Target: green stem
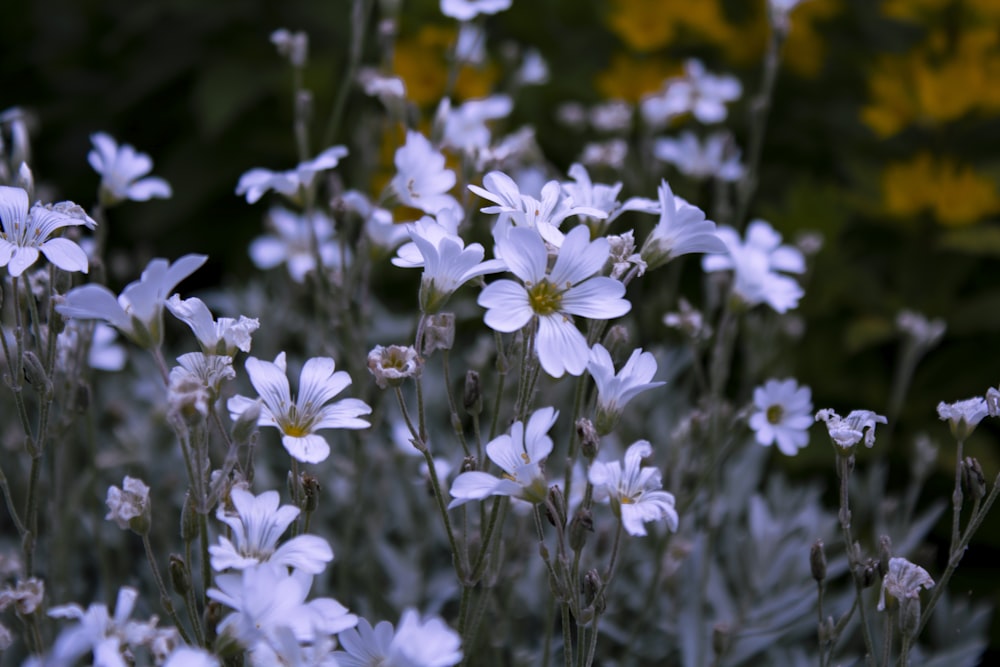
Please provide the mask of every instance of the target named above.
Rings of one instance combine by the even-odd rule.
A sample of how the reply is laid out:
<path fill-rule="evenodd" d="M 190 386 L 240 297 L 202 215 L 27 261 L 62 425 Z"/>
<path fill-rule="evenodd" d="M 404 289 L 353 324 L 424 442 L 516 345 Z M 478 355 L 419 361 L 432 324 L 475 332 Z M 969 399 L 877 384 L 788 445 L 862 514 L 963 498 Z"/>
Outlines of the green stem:
<path fill-rule="evenodd" d="M 141 535 L 145 552 L 161 597 L 161 602 L 164 608 L 174 623 L 183 640 L 188 644 L 192 644 L 191 639 L 182 625 L 175 609 L 156 562 L 155 556 L 152 549 L 148 534 Z"/>
<path fill-rule="evenodd" d="M 857 561 L 854 546 L 850 523 L 851 515 L 849 508 L 849 485 L 850 467 L 849 458 L 838 454 L 838 471 L 840 475 L 840 510 L 839 515 L 845 547 L 847 551 L 850 571 L 855 587 L 858 609 L 863 637 L 866 649 L 866 663 L 870 666 L 874 664 L 875 651 L 874 644 L 870 631 L 863 599 L 863 590 L 861 578 L 857 573 L 857 568 L 862 565 Z"/>
<path fill-rule="evenodd" d="M 349 93 L 355 84 L 355 80 L 363 52 L 365 32 L 365 27 L 374 4 L 372 0 L 354 0 L 352 11 L 351 39 L 348 63 L 334 102 L 329 120 L 323 136 L 323 146 L 331 146 L 337 138 Z"/>

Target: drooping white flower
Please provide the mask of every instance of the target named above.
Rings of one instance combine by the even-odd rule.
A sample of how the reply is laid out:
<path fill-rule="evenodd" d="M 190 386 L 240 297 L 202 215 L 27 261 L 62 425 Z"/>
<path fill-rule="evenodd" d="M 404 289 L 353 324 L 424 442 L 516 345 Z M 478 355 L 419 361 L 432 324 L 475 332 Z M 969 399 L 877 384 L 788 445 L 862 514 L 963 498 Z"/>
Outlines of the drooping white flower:
<path fill-rule="evenodd" d="M 196 411 L 205 419 L 219 397 L 222 384 L 235 378 L 236 374 L 232 366 L 232 357 L 225 355 L 206 354 L 201 352 L 192 352 L 177 357 L 178 365 L 171 370 L 168 377 L 168 413 L 184 418 L 192 417 Z"/>
<path fill-rule="evenodd" d="M 218 627 L 218 633 L 230 636 L 254 653 L 272 655 L 283 648 L 282 629 L 290 630 L 299 643 L 309 644 L 321 638 L 339 633 L 356 625 L 358 618 L 333 598 L 318 598 L 306 602 L 314 576 L 302 569 L 289 570 L 283 565 L 265 562 L 234 573 L 220 574 L 215 577 L 216 588 L 208 589 L 208 596 L 234 610 L 224 618 Z"/>
<path fill-rule="evenodd" d="M 692 131 L 683 131 L 677 139 L 663 138 L 656 140 L 653 147 L 653 153 L 656 158 L 674 166 L 683 174 L 699 180 L 712 178 L 727 182 L 734 182 L 743 177 L 744 169 L 740 162 L 740 152 L 727 132 L 714 132 L 709 134 L 702 143 Z"/>
<path fill-rule="evenodd" d="M 230 493 L 234 512 L 229 512 L 221 504 L 215 516 L 231 528 L 233 540 L 220 535 L 218 545 L 209 546 L 212 568 L 219 573 L 229 569 L 242 570 L 265 562 L 300 569 L 311 574 L 319 574 L 335 556 L 327 540 L 315 535 L 305 534 L 297 535 L 278 546 L 278 542 L 288 527 L 300 513 L 300 508 L 290 505 L 279 505 L 280 499 L 278 491 L 268 491 L 256 496 L 242 489 L 233 488 Z"/>
<path fill-rule="evenodd" d="M 749 306 L 765 303 L 779 313 L 795 308 L 804 293 L 800 285 L 793 279 L 778 272 L 799 274 L 805 272 L 805 260 L 802 252 L 793 246 L 781 244 L 781 235 L 763 220 L 753 220 L 746 230 L 746 239 L 743 243 L 735 229 L 725 226 L 720 227 L 717 233 L 727 247 L 728 254 L 709 254 L 702 259 L 702 267 L 707 272 L 734 270 L 733 292 Z"/>
<path fill-rule="evenodd" d="M 340 144 L 326 149 L 314 158 L 301 163 L 293 169 L 277 172 L 262 168 L 255 168 L 246 172 L 240 177 L 236 190 L 237 195 L 245 195 L 247 202 L 252 204 L 259 200 L 268 190 L 273 190 L 287 197 L 294 199 L 301 188 L 311 187 L 316 174 L 336 167 L 341 159 L 347 156 L 349 150 Z"/>
<path fill-rule="evenodd" d="M 341 633 L 338 638 L 344 650 L 333 653 L 340 667 L 450 667 L 462 661 L 461 637 L 440 618 L 433 615 L 422 619 L 415 609 L 407 609 L 403 613 L 395 633 L 391 623 L 383 620 L 373 628 L 365 619 L 360 619 L 356 628 Z"/>
<path fill-rule="evenodd" d="M 60 619 L 72 619 L 79 622 L 63 630 L 57 638 L 50 653 L 42 664 L 48 665 L 73 665 L 85 655 L 92 654 L 93 666 L 98 667 L 127 667 L 123 652 L 125 648 L 144 645 L 152 640 L 157 634 L 155 618 L 148 622 L 129 620 L 139 593 L 134 588 L 123 587 L 118 591 L 113 617 L 105 604 L 93 603 L 85 610 L 79 604 L 70 604 L 53 607 L 47 612 L 50 617 Z"/>
<path fill-rule="evenodd" d="M 242 315 L 237 319 L 222 317 L 216 320 L 203 301 L 195 297 L 182 300 L 179 295 L 175 294 L 165 302 L 167 307 L 173 315 L 190 326 L 205 354 L 235 356 L 237 349 L 249 353 L 251 346 L 251 336 L 259 327 L 259 320 L 255 318 L 248 318 Z"/>
<path fill-rule="evenodd" d="M 86 254 L 75 242 L 63 237 L 51 237 L 56 230 L 69 226 L 85 225 L 92 229 L 96 224 L 85 216 L 68 215 L 59 210 L 59 205 L 47 207 L 37 203 L 29 209 L 28 193 L 20 187 L 0 186 L 0 222 L 2 226 L 0 233 L 0 267 L 6 266 L 9 274 L 14 277 L 18 277 L 36 262 L 41 252 L 54 265 L 65 271 L 87 273 L 89 265 Z"/>
<path fill-rule="evenodd" d="M 392 345 L 388 346 L 376 345 L 368 354 L 368 369 L 373 376 L 379 388 L 398 387 L 408 378 L 419 378 L 423 369 L 424 362 L 414 347 L 408 346 Z"/>
<path fill-rule="evenodd" d="M 689 59 L 685 64 L 685 76 L 669 79 L 661 92 L 645 97 L 640 104 L 641 112 L 647 124 L 654 127 L 660 127 L 666 124 L 674 117 L 690 112 L 701 124 L 714 124 L 725 120 L 728 113 L 726 104 L 737 100 L 742 94 L 742 87 L 739 80 L 734 77 L 725 75 L 715 75 L 708 72 L 701 61 L 697 59 Z"/>
<path fill-rule="evenodd" d="M 505 95 L 496 95 L 486 98 L 469 100 L 454 109 L 447 98 L 442 101 L 437 116 L 443 119 L 443 145 L 472 154 L 489 147 L 492 135 L 487 122 L 507 117 L 513 108 L 513 103 L 510 97 Z"/>
<path fill-rule="evenodd" d="M 423 269 L 419 297 L 421 311 L 427 314 L 438 313 L 457 289 L 473 278 L 505 270 L 507 265 L 496 259 L 483 261 L 485 251 L 481 244 L 473 243 L 466 246 L 462 238 L 455 234 L 448 233 L 447 229 L 429 217 L 425 217 L 407 226 L 409 234 L 421 256 Z M 402 265 L 394 259 L 393 264 Z"/>
<path fill-rule="evenodd" d="M 603 345 L 597 343 L 592 347 L 587 367 L 588 371 L 594 379 L 598 390 L 596 416 L 594 424 L 599 434 L 606 435 L 615 428 L 626 404 L 641 392 L 663 386 L 666 382 L 659 381 L 655 382 L 651 381 L 657 370 L 657 365 L 654 355 L 639 348 L 634 350 L 620 371 L 616 374 L 611 355 Z"/>
<path fill-rule="evenodd" d="M 754 389 L 753 398 L 755 411 L 750 417 L 748 422 L 759 444 L 769 446 L 775 442 L 782 453 L 789 456 L 794 456 L 809 443 L 808 428 L 815 422 L 812 414 L 811 389 L 806 386 L 800 386 L 793 378 L 782 380 L 771 379 Z"/>
<path fill-rule="evenodd" d="M 462 473 L 453 481 L 450 491 L 453 499 L 447 508 L 454 508 L 472 500 L 480 500 L 495 495 L 511 496 L 535 503 L 544 502 L 548 489 L 542 465 L 552 449 L 553 443 L 548 433 L 558 417 L 558 411 L 548 406 L 534 411 L 526 426 L 521 420 L 513 423 L 508 434 L 502 434 L 488 443 L 486 449 L 488 457 L 504 471 L 501 478 L 481 471 L 470 471 Z"/>
<path fill-rule="evenodd" d="M 455 173 L 450 169 L 446 168 L 444 155 L 435 149 L 424 135 L 416 131 L 408 131 L 405 144 L 396 151 L 394 161 L 397 172 L 391 182 L 391 186 L 402 204 L 419 209 L 434 216 L 443 209 L 451 209 L 459 213 L 461 209 L 456 199 L 448 193 L 456 183 Z"/>
<path fill-rule="evenodd" d="M 98 132 L 90 136 L 94 148 L 87 155 L 88 161 L 97 173 L 101 175 L 100 194 L 102 201 L 109 206 L 125 200 L 146 201 L 152 198 L 168 198 L 172 196 L 171 186 L 163 179 L 158 177 L 144 177 L 152 170 L 153 162 L 147 154 L 138 152 L 129 144 L 118 145 L 116 141 L 106 133 Z"/>
<path fill-rule="evenodd" d="M 443 15 L 462 21 L 468 21 L 481 14 L 494 14 L 509 9 L 514 0 L 441 0 L 440 6 Z"/>
<path fill-rule="evenodd" d="M 258 268 L 266 270 L 285 264 L 292 279 L 299 283 L 303 283 L 307 274 L 316 268 L 315 256 L 312 246 L 314 237 L 324 267 L 335 268 L 341 264 L 341 247 L 335 237 L 333 221 L 322 211 L 313 211 L 311 215 L 299 215 L 281 207 L 273 207 L 268 211 L 267 224 L 274 233 L 261 236 L 253 240 L 249 247 L 250 258 Z"/>
<path fill-rule="evenodd" d="M 650 269 L 656 268 L 681 255 L 692 253 L 717 253 L 726 252 L 726 246 L 714 222 L 707 220 L 702 210 L 673 195 L 672 190 L 664 179 L 658 189 L 660 219 L 644 242 L 640 253 Z"/>
<path fill-rule="evenodd" d="M 122 487 L 110 486 L 107 493 L 106 501 L 109 511 L 104 519 L 114 521 L 122 530 L 131 529 L 140 534 L 144 534 L 149 527 L 150 510 L 149 487 L 139 479 L 125 476 Z"/>
<path fill-rule="evenodd" d="M 569 167 L 568 174 L 573 180 L 572 182 L 562 182 L 561 187 L 568 200 L 566 205 L 573 207 L 595 208 L 603 212 L 606 217 L 596 218 L 581 214 L 581 218 L 588 224 L 601 220 L 602 228 L 608 225 L 627 211 L 638 211 L 652 214 L 660 211 L 655 201 L 641 197 L 632 197 L 623 202 L 617 201 L 623 184 L 619 182 L 612 185 L 593 183 L 587 170 L 582 164 L 574 163 Z"/>
<path fill-rule="evenodd" d="M 251 382 L 264 403 L 258 421 L 258 425 L 275 427 L 281 432 L 283 445 L 292 457 L 304 463 L 319 463 L 328 457 L 330 448 L 325 438 L 315 432 L 332 428 L 360 429 L 370 427 L 369 423 L 359 417 L 371 413 L 371 407 L 359 399 L 349 398 L 330 403 L 332 399 L 351 383 L 351 377 L 344 371 L 334 372 L 336 362 L 330 357 L 311 358 L 305 363 L 301 371 L 297 399 L 292 399 L 286 371 L 287 366 L 284 351 L 272 363 L 252 357 L 246 359 L 245 366 Z M 227 405 L 234 420 L 256 402 L 249 398 L 238 395 L 229 399 Z"/>
<path fill-rule="evenodd" d="M 920 589 L 931 589 L 935 583 L 926 570 L 901 557 L 892 557 L 889 561 L 889 570 L 883 578 L 879 601 L 877 607 L 878 611 L 884 611 L 886 604 L 886 592 L 890 598 L 902 603 L 908 600 L 919 600 Z"/>
<path fill-rule="evenodd" d="M 169 293 L 183 280 L 204 264 L 207 259 L 205 255 L 190 254 L 182 257 L 173 264 L 164 259 L 153 259 L 143 272 L 139 280 L 129 284 L 118 297 L 103 285 L 89 284 L 73 288 L 55 308 L 64 316 L 82 319 L 94 319 L 106 321 L 138 344 L 145 347 L 158 347 L 162 340 L 162 310 Z"/>
<path fill-rule="evenodd" d="M 679 520 L 675 507 L 675 500 L 672 494 L 662 490 L 661 471 L 652 467 L 641 467 L 642 459 L 651 455 L 652 449 L 649 441 L 641 440 L 632 444 L 626 452 L 623 467 L 621 462 L 615 461 L 609 463 L 598 461 L 592 463 L 588 472 L 589 481 L 594 485 L 594 500 L 600 502 L 610 502 L 613 511 L 621 520 L 623 526 L 628 533 L 635 536 L 643 536 L 647 534 L 644 524 L 650 521 L 666 520 L 669 530 L 676 532 Z"/>
<path fill-rule="evenodd" d="M 980 421 L 989 414 L 986 398 L 980 396 L 951 403 L 940 402 L 937 407 L 939 418 L 944 421 L 948 421 L 953 434 L 956 438 L 964 440 L 973 432 Z"/>
<path fill-rule="evenodd" d="M 567 234 L 553 266 L 549 271 L 547 250 L 541 236 L 533 229 L 514 227 L 501 231 L 496 238 L 499 253 L 510 269 L 522 282 L 503 279 L 492 282 L 480 294 L 478 303 L 487 309 L 484 320 L 490 328 L 505 333 L 517 331 L 534 322 L 538 325 L 534 336 L 536 353 L 543 370 L 556 379 L 567 372 L 579 376 L 586 367 L 590 352 L 585 337 L 575 326 L 572 315 L 602 320 L 618 317 L 630 311 L 631 304 L 624 296 L 626 287 L 620 282 L 608 277 L 596 275 L 603 267 L 609 256 L 608 241 L 602 238 L 591 241 L 587 226 L 577 226 Z"/>
<path fill-rule="evenodd" d="M 868 410 L 854 410 L 844 418 L 831 409 L 821 409 L 815 416 L 816 421 L 824 421 L 834 444 L 845 450 L 852 450 L 863 438 L 866 447 L 871 448 L 875 441 L 875 429 L 877 423 L 887 424 L 887 418 Z"/>

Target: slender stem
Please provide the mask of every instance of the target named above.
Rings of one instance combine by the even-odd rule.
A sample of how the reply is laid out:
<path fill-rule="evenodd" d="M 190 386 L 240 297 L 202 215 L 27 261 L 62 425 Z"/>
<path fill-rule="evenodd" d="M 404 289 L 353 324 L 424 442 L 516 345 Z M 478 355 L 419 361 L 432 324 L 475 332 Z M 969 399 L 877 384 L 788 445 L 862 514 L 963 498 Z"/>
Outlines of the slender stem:
<path fill-rule="evenodd" d="M 596 655 L 596 649 L 598 637 L 598 630 L 599 616 L 595 616 L 590 633 L 590 639 L 587 651 L 586 659 L 584 663 L 584 667 L 591 667 Z"/>
<path fill-rule="evenodd" d="M 442 355 L 442 362 L 447 399 L 449 404 L 451 422 L 456 435 L 460 442 L 466 457 L 470 456 L 471 453 L 463 431 L 461 419 L 459 415 L 453 391 L 450 370 L 450 356 L 448 350 L 443 350 Z"/>
<path fill-rule="evenodd" d="M 330 146 L 337 138 L 348 96 L 355 84 L 355 79 L 363 51 L 365 33 L 365 25 L 375 3 L 371 0 L 354 0 L 352 11 L 351 42 L 347 67 L 338 90 L 327 126 L 323 136 L 323 146 Z"/>
<path fill-rule="evenodd" d="M 884 616 L 883 637 L 883 651 L 881 664 L 885 667 L 890 667 L 892 633 L 892 620 L 895 613 L 891 610 L 887 609 Z"/>
<path fill-rule="evenodd" d="M 174 607 L 168 591 L 157 565 L 155 556 L 152 549 L 148 534 L 142 534 L 142 539 L 145 552 L 161 597 L 161 603 L 166 611 L 173 621 L 179 633 L 184 641 L 190 645 L 192 641 L 182 625 Z"/>
<path fill-rule="evenodd" d="M 824 667 L 826 663 L 824 656 L 824 649 L 825 649 L 822 630 L 824 623 L 823 603 L 824 595 L 824 582 L 821 580 L 817 582 L 817 595 L 818 599 L 817 612 L 817 636 L 819 651 L 819 663 L 820 667 Z"/>
<path fill-rule="evenodd" d="M 964 443 L 964 438 L 957 438 L 957 454 L 955 470 L 955 483 L 952 495 L 953 515 L 949 556 L 953 555 L 959 542 L 960 536 L 960 518 L 963 501 L 963 495 L 961 481 L 961 473 L 963 465 L 962 459 Z"/>
<path fill-rule="evenodd" d="M 561 604 L 561 614 L 563 634 L 564 663 L 566 667 L 572 667 L 573 663 L 572 636 L 570 621 L 569 605 L 565 602 Z"/>
<path fill-rule="evenodd" d="M 876 655 L 863 600 L 863 589 L 861 580 L 855 569 L 860 565 L 856 558 L 850 522 L 851 516 L 849 508 L 849 489 L 850 466 L 849 458 L 838 454 L 837 460 L 840 477 L 840 509 L 839 516 L 845 545 L 848 555 L 849 567 L 855 588 L 862 633 L 866 649 L 866 663 L 872 665 Z"/>

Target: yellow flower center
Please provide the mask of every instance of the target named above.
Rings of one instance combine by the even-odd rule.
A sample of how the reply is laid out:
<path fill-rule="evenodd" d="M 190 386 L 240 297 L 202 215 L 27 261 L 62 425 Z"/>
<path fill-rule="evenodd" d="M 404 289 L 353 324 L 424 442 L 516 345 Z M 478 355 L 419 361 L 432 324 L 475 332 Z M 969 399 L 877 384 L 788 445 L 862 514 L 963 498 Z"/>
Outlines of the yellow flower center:
<path fill-rule="evenodd" d="M 775 425 L 780 424 L 783 418 L 784 410 L 782 406 L 778 404 L 775 404 L 768 407 L 766 413 L 766 417 L 769 423 Z"/>
<path fill-rule="evenodd" d="M 560 311 L 561 306 L 562 296 L 562 292 L 558 287 L 547 280 L 544 279 L 533 286 L 528 286 L 528 294 L 529 302 L 534 312 L 540 315 L 550 315 Z"/>

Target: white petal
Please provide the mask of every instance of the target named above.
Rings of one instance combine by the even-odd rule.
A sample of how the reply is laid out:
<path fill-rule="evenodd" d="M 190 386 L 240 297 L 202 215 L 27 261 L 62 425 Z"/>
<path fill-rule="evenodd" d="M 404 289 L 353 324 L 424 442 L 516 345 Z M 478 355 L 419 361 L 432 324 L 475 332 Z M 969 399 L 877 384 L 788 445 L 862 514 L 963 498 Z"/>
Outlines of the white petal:
<path fill-rule="evenodd" d="M 65 271 L 87 273 L 89 264 L 86 253 L 74 242 L 66 238 L 58 237 L 49 240 L 42 244 L 40 248 L 42 252 L 50 262 Z"/>
<path fill-rule="evenodd" d="M 301 437 L 283 435 L 282 442 L 285 448 L 292 457 L 303 463 L 318 463 L 328 458 L 331 448 L 324 437 L 313 434 L 309 434 Z"/>

